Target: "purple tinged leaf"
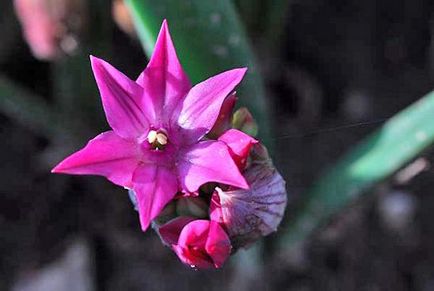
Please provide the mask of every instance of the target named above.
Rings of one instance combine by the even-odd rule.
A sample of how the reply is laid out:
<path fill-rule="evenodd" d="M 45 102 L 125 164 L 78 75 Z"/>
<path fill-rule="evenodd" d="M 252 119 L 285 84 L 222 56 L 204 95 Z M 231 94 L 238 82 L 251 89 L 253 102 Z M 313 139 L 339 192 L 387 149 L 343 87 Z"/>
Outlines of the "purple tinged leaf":
<path fill-rule="evenodd" d="M 254 160 L 252 164 L 245 170 L 244 174 L 250 186 L 249 190 L 239 189 L 231 189 L 224 191 L 217 187 L 212 197 L 210 208 L 210 218 L 224 226 L 228 233 L 234 248 L 247 247 L 252 243 L 262 236 L 266 236 L 272 232 L 276 231 L 283 217 L 287 201 L 287 195 L 285 187 L 285 182 L 281 176 L 270 162 L 266 160 Z"/>

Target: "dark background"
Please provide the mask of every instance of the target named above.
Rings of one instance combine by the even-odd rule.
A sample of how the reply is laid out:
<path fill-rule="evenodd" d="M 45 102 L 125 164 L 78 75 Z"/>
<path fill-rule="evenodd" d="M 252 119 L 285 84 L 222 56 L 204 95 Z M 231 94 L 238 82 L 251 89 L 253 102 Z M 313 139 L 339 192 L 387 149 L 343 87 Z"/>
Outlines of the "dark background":
<path fill-rule="evenodd" d="M 434 290 L 434 172 L 429 168 L 404 185 L 391 179 L 379 185 L 336 217 L 295 251 L 283 255 L 275 253 L 275 242 L 279 232 L 260 244 L 259 259 L 252 258 L 256 249 L 232 259 L 221 271 L 194 271 L 182 265 L 171 251 L 163 246 L 153 232 L 142 233 L 126 192 L 97 177 L 71 177 L 49 174 L 51 167 L 64 156 L 85 143 L 99 128 L 104 127 L 101 108 L 97 108 L 93 129 L 84 129 L 73 139 L 51 139 L 13 114 L 0 113 L 0 290 L 63 290 L 67 284 L 71 290 L 247 290 L 258 289 L 277 290 Z M 252 7 L 242 1 L 237 2 L 240 14 L 246 26 L 266 81 L 268 96 L 273 103 L 275 163 L 286 180 L 290 201 L 287 216 L 291 215 L 303 193 L 321 173 L 344 152 L 381 124 L 384 120 L 430 91 L 434 84 L 434 2 L 426 0 L 332 0 L 289 1 L 278 40 L 270 43 L 260 22 L 265 0 Z M 10 0 L 0 3 L 0 75 L 39 95 L 51 105 L 59 92 L 52 85 L 60 61 L 40 61 L 34 58 L 24 40 Z M 137 76 L 146 60 L 137 39 L 131 38 L 110 21 L 106 35 L 112 48 L 111 62 L 132 77 Z M 420 157 L 429 164 L 434 157 L 430 151 Z M 67 118 L 82 119 L 79 112 L 72 112 Z M 83 44 L 92 38 L 88 36 L 82 39 Z M 91 90 L 96 96 L 97 90 L 95 85 Z"/>

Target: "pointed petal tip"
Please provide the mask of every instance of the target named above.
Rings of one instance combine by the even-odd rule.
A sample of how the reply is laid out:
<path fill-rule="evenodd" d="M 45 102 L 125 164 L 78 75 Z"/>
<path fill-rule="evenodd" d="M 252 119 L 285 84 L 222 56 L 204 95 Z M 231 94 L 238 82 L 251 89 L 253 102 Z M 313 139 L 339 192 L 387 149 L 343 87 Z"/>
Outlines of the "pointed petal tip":
<path fill-rule="evenodd" d="M 242 182 L 240 182 L 239 187 L 246 190 L 250 189 L 250 187 L 244 177 L 243 178 Z"/>
<path fill-rule="evenodd" d="M 73 175 L 76 174 L 72 171 L 70 172 L 69 170 L 71 169 L 67 166 L 65 166 L 65 160 L 64 160 L 54 167 L 50 172 L 56 174 L 69 174 Z"/>
<path fill-rule="evenodd" d="M 159 32 L 159 36 L 165 35 L 168 34 L 170 35 L 169 30 L 167 19 L 163 19 L 161 27 Z"/>
<path fill-rule="evenodd" d="M 239 71 L 240 73 L 240 75 L 241 73 L 243 78 L 246 73 L 248 69 L 247 67 L 241 67 L 239 68 L 233 69 Z"/>
<path fill-rule="evenodd" d="M 105 61 L 101 59 L 92 55 L 89 55 L 90 60 L 92 68 L 93 68 L 97 65 L 102 65 L 104 62 Z"/>
<path fill-rule="evenodd" d="M 90 60 L 92 69 L 95 73 L 95 70 L 101 70 L 106 69 L 106 70 L 113 66 L 106 61 L 105 60 L 95 56 L 91 55 L 89 55 Z"/>
<path fill-rule="evenodd" d="M 59 163 L 52 169 L 51 168 L 51 173 L 57 173 L 55 174 L 64 173 L 65 167 L 63 165 L 63 161 Z"/>
<path fill-rule="evenodd" d="M 148 222 L 146 223 L 142 221 L 140 223 L 142 232 L 146 232 L 149 227 L 150 223 Z"/>
<path fill-rule="evenodd" d="M 91 62 L 92 63 L 100 61 L 101 61 L 103 60 L 93 55 L 89 55 L 89 58 Z"/>

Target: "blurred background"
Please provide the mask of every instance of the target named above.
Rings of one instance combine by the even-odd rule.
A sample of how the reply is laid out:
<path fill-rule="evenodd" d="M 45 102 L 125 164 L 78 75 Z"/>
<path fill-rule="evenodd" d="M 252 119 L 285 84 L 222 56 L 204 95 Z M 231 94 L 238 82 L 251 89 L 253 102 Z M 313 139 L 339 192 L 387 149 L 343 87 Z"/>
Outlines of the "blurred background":
<path fill-rule="evenodd" d="M 289 202 L 285 220 L 278 232 L 256 244 L 251 250 L 238 252 L 221 270 L 197 271 L 184 266 L 153 232 L 142 233 L 126 191 L 98 177 L 52 175 L 49 170 L 61 159 L 81 147 L 91 138 L 107 127 L 88 59 L 89 53 L 104 58 L 134 79 L 146 65 L 147 59 L 124 1 L 48 0 L 0 1 L 0 191 L 0 290 L 253 290 L 434 290 L 434 171 L 429 167 L 434 158 L 432 150 L 424 151 L 405 169 L 376 185 L 336 214 L 302 242 L 281 251 L 280 236 L 303 203 L 303 195 L 320 175 L 335 163 L 338 158 L 393 115 L 434 88 L 434 2 L 429 0 L 307 0 L 303 1 L 227 0 L 223 14 L 212 13 L 214 1 L 205 1 L 208 10 L 193 10 L 211 22 L 216 32 L 227 26 L 226 17 L 237 18 L 235 30 L 243 31 L 242 38 L 229 38 L 230 44 L 236 46 L 245 39 L 256 58 L 249 57 L 249 62 L 257 62 L 250 78 L 260 78 L 264 84 L 268 115 L 263 118 L 260 109 L 250 108 L 266 126 L 259 129 L 271 149 L 275 164 L 287 182 Z M 200 1 L 161 1 L 178 7 L 173 18 L 196 6 Z M 191 32 L 180 28 L 177 21 L 168 17 L 175 43 L 182 43 L 181 34 Z M 210 52 L 218 62 L 232 52 L 217 46 Z M 249 105 L 250 91 L 239 95 L 240 102 Z M 220 69 L 215 66 L 200 78 L 205 79 Z M 215 34 L 205 34 L 199 39 L 212 42 Z M 190 60 L 181 53 L 181 60 L 185 65 Z"/>

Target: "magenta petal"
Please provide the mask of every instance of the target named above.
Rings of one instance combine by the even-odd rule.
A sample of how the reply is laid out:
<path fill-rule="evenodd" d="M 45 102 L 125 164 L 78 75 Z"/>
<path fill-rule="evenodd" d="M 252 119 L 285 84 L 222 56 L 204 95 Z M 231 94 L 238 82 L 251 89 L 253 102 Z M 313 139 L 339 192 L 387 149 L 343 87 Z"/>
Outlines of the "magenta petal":
<path fill-rule="evenodd" d="M 143 231 L 146 231 L 151 221 L 160 214 L 161 211 L 167 203 L 174 198 L 178 190 L 178 186 L 176 176 L 170 169 L 163 166 L 159 166 L 152 164 L 143 164 L 138 167 L 133 176 L 133 188 L 136 194 L 138 204 L 141 226 Z"/>
<path fill-rule="evenodd" d="M 120 136 L 126 138 L 135 138 L 143 135 L 148 128 L 150 123 L 149 118 L 141 108 L 143 88 L 130 79 L 106 62 L 91 55 L 91 63 L 94 74 L 100 93 L 107 120 L 114 131 Z"/>
<path fill-rule="evenodd" d="M 217 141 L 203 141 L 192 146 L 182 154 L 178 166 L 178 172 L 182 189 L 191 192 L 195 192 L 202 184 L 209 182 L 216 182 L 246 189 L 249 188 L 247 183 L 229 154 L 228 148 L 223 142 Z"/>
<path fill-rule="evenodd" d="M 209 230 L 209 220 L 195 220 L 187 224 L 182 230 L 178 240 L 178 245 L 185 246 L 197 246 L 204 245 L 207 239 L 207 235 Z"/>
<path fill-rule="evenodd" d="M 187 131 L 185 138 L 187 139 L 187 143 L 192 143 L 197 141 L 204 135 L 211 130 L 217 119 L 223 102 L 228 95 L 242 79 L 247 69 L 245 67 L 224 72 L 208 79 L 194 86 L 189 92 L 182 103 L 180 105 L 178 121 L 179 126 Z"/>
<path fill-rule="evenodd" d="M 214 263 L 214 267 L 220 268 L 229 256 L 231 251 L 231 244 L 228 236 L 221 226 L 215 221 L 211 221 L 210 223 L 208 237 L 205 247 L 206 251 L 212 259 Z"/>
<path fill-rule="evenodd" d="M 184 263 L 195 266 L 199 268 L 221 267 L 224 262 L 230 254 L 231 250 L 231 244 L 228 236 L 217 222 L 205 220 L 196 220 L 187 224 L 182 230 L 179 236 L 178 243 L 172 247 L 177 255 Z"/>
<path fill-rule="evenodd" d="M 234 129 L 229 129 L 218 138 L 219 141 L 222 141 L 229 147 L 231 156 L 234 160 L 239 168 L 242 169 L 245 167 L 247 159 L 249 155 L 251 147 L 259 141 L 241 131 Z"/>
<path fill-rule="evenodd" d="M 118 136 L 112 130 L 101 134 L 89 141 L 87 145 L 81 150 L 68 157 L 57 165 L 52 171 L 55 173 L 78 174 L 100 175 L 104 176 L 115 184 L 127 187 L 131 186 L 132 175 L 138 164 L 139 152 L 137 145 Z"/>
<path fill-rule="evenodd" d="M 158 117 L 162 117 L 167 121 L 179 102 L 184 98 L 191 86 L 189 79 L 183 70 L 177 56 L 168 28 L 167 22 L 164 20 L 158 36 L 152 57 L 146 68 L 138 78 L 136 82 L 144 88 L 154 99 L 155 108 Z"/>

